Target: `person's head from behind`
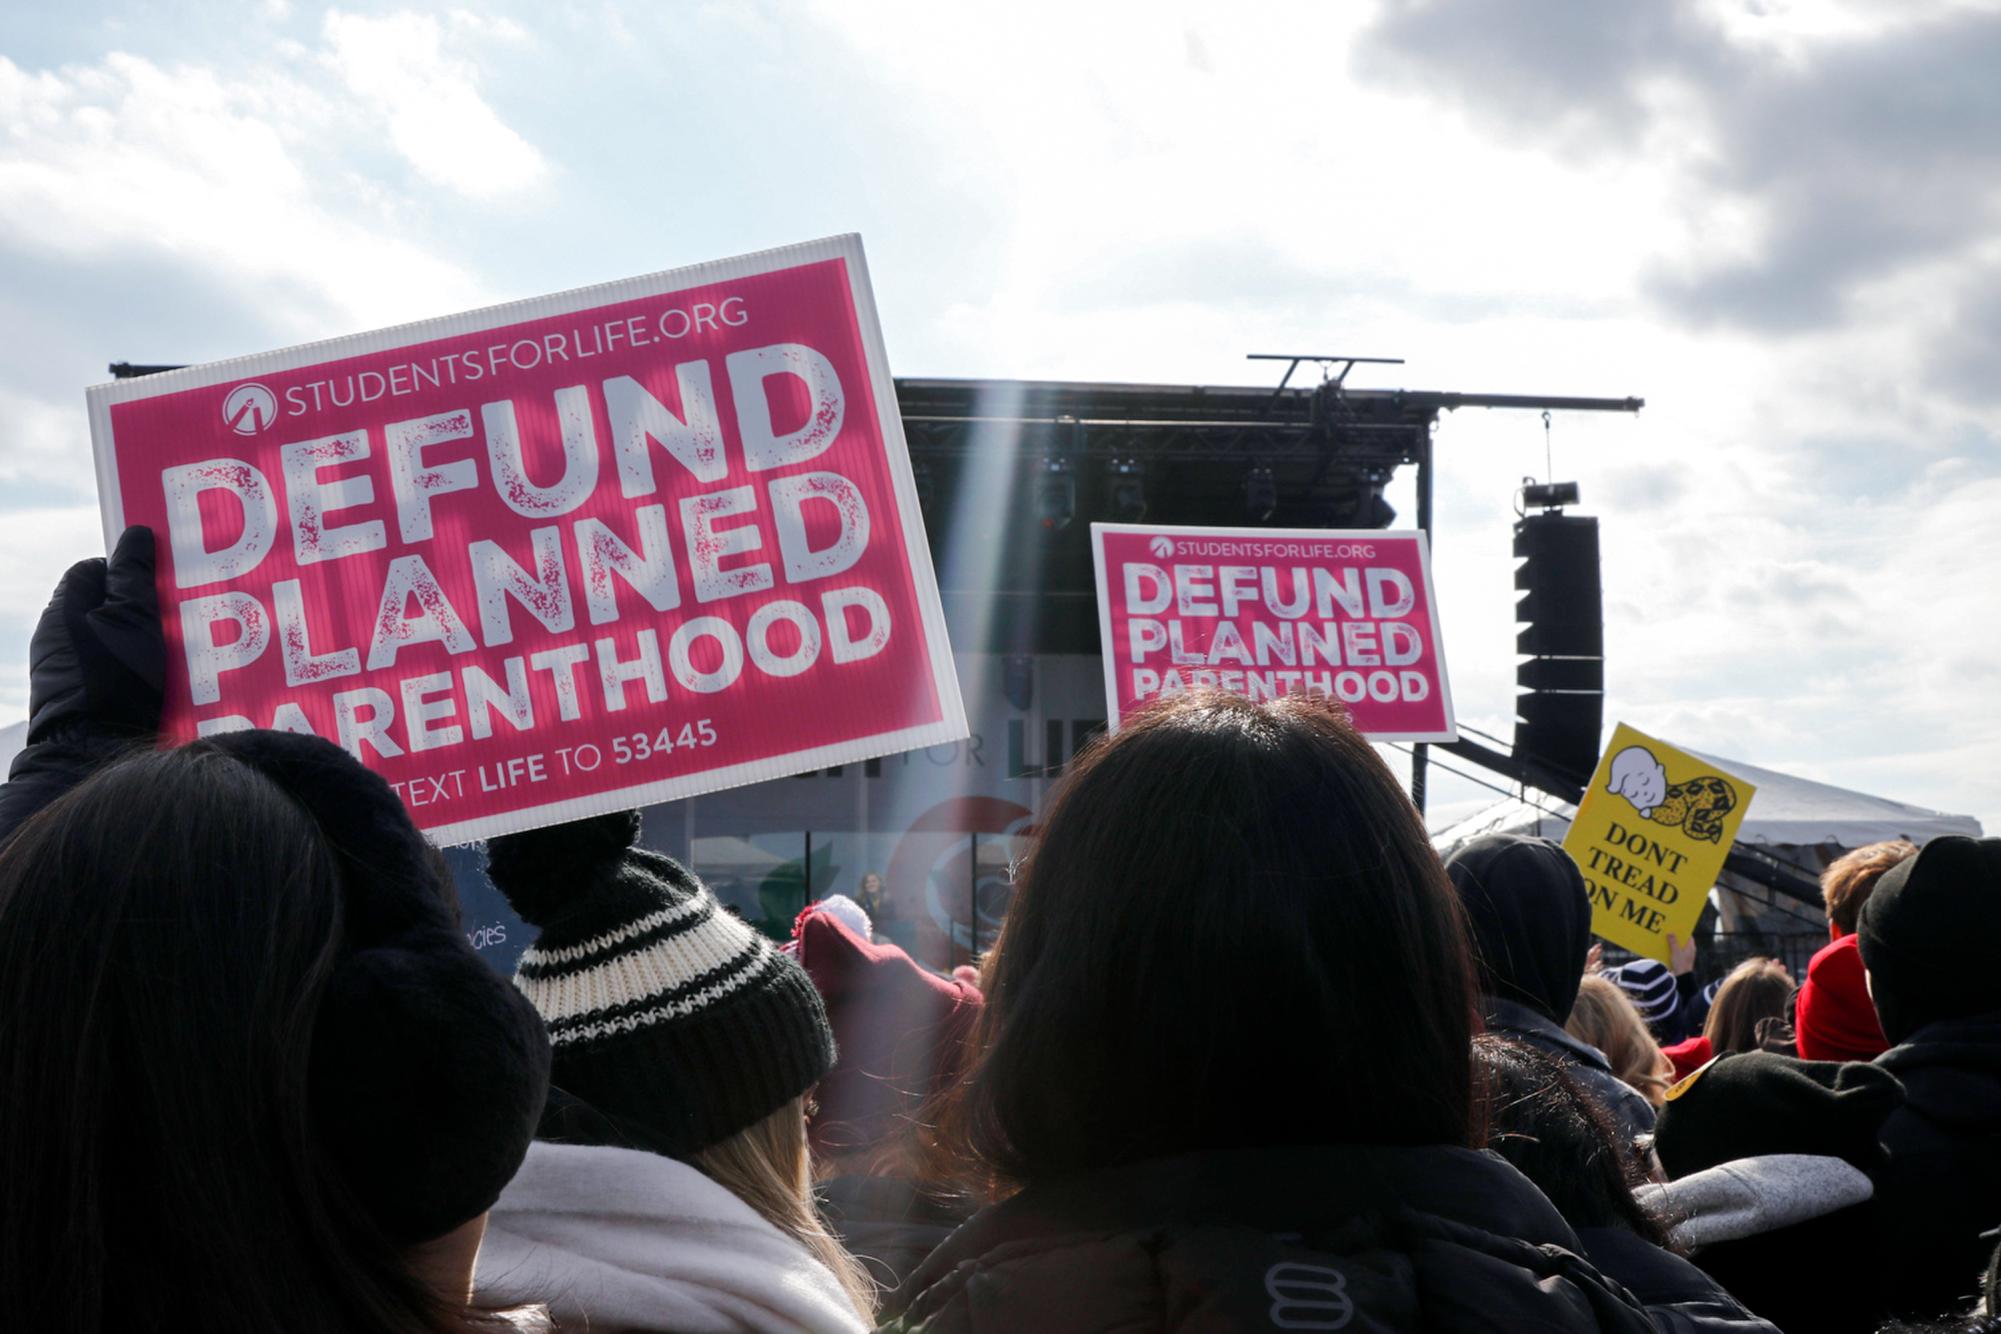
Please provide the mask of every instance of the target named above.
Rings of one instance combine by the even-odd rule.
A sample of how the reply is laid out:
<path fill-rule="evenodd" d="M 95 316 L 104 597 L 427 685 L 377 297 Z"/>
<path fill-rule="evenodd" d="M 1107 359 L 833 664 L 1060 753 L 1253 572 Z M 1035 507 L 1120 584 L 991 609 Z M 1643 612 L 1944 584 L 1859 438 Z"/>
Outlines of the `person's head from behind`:
<path fill-rule="evenodd" d="M 1591 905 L 1580 869 L 1559 844 L 1545 838 L 1501 834 L 1479 837 L 1452 852 L 1445 867 L 1469 922 L 1482 991 L 1493 998 L 1523 1005 L 1559 1025 L 1571 1011 L 1584 970 L 1590 944 Z"/>
<path fill-rule="evenodd" d="M 1488 1144 L 1535 1184 L 1574 1228 L 1617 1228 L 1633 1232 L 1658 1245 L 1665 1244 L 1665 1232 L 1639 1205 L 1632 1190 L 1645 1179 L 1639 1159 L 1619 1149 L 1620 1135 L 1607 1113 L 1566 1073 L 1559 1059 L 1529 1044 L 1497 1034 L 1481 1034 L 1474 1042 L 1475 1063 L 1485 1080 Z"/>
<path fill-rule="evenodd" d="M 699 879 L 670 859 L 639 845 L 643 817 L 628 810 L 499 837 L 488 844 L 488 875 L 537 936 L 517 964 L 516 984 L 549 1022 L 557 1099 L 546 1137 L 651 1153 L 694 1165 L 819 1259 L 843 1285 L 861 1316 L 872 1312 L 874 1293 L 866 1274 L 831 1238 L 815 1213 L 807 1134 L 807 1096 L 832 1068 L 837 1053 L 824 1004 L 805 970 L 724 907 Z M 825 907 L 801 915 L 802 934 Z M 847 900 L 865 930 L 867 918 Z"/>
<path fill-rule="evenodd" d="M 1889 1043 L 1902 1044 L 1921 1028 L 1944 1022 L 2001 1014 L 2001 839 L 1945 836 L 1929 840 L 1919 853 L 1884 874 L 1859 916 L 1856 933 L 1875 1008 Z"/>
<path fill-rule="evenodd" d="M 1859 914 L 1879 881 L 1889 870 L 1917 853 L 1918 847 L 1909 841 L 1900 839 L 1875 843 L 1851 850 L 1830 864 L 1822 874 L 1821 887 L 1831 938 L 1837 939 L 1856 930 Z"/>
<path fill-rule="evenodd" d="M 547 1082 L 548 1044 L 535 1012 L 479 960 L 459 932 L 436 864 L 387 786 L 332 745 L 301 736 L 248 732 L 132 756 L 92 776 L 23 826 L 0 854 L 0 1173 L 0 1298 L 20 1328 L 78 1330 L 467 1329 L 464 1287 L 480 1221 L 525 1154 Z M 431 1281 L 440 1252 L 459 1257 L 455 1292 Z"/>
<path fill-rule="evenodd" d="M 1081 753 L 1043 818 L 998 944 L 985 963 L 977 1064 L 960 1091 L 956 1135 L 986 1170 L 1015 1183 L 1194 1150 L 1315 1143 L 1466 1143 L 1471 1119 L 1468 1048 L 1474 1017 L 1463 922 L 1419 818 L 1385 765 L 1331 704 L 1298 696 L 1257 705 L 1210 691 L 1156 705 Z"/>
<path fill-rule="evenodd" d="M 1725 978 L 1718 989 L 1703 1029 L 1715 1054 L 1763 1050 L 1774 1023 L 1784 1025 L 1794 982 L 1782 962 L 1769 958 L 1751 958 L 1738 965 Z"/>
<path fill-rule="evenodd" d="M 1647 1097 L 1652 1104 L 1660 1107 L 1673 1080 L 1673 1063 L 1660 1049 L 1638 1010 L 1623 988 L 1604 975 L 1586 975 L 1565 1027 L 1574 1036 L 1603 1052 L 1615 1076 Z"/>

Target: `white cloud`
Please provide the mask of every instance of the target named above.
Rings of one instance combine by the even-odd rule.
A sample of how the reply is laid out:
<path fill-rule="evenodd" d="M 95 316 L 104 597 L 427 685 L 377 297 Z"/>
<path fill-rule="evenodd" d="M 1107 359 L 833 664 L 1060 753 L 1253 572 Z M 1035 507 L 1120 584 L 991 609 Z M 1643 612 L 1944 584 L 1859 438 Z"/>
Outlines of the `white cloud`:
<path fill-rule="evenodd" d="M 740 71 L 765 120 L 790 126 L 791 98 L 856 114 L 863 136 L 805 123 L 787 131 L 867 187 L 838 205 L 882 208 L 869 239 L 898 367 L 932 373 L 1228 383 L 1260 378 L 1244 351 L 1296 350 L 1410 355 L 1409 367 L 1357 371 L 1357 384 L 1648 397 L 1639 419 L 1558 415 L 1556 471 L 1583 483 L 1587 510 L 1603 516 L 1612 699 L 1607 711 L 1679 743 L 2001 822 L 2001 723 L 1990 723 L 2001 560 L 2001 405 L 1990 392 L 1940 394 L 1930 376 L 1973 385 L 2001 337 L 1979 320 L 2001 258 L 1985 234 L 1849 281 L 1827 322 L 1776 335 L 1737 323 L 1697 332 L 1662 318 L 1658 282 L 1758 257 L 1772 221 L 1765 196 L 1703 175 L 1734 127 L 1672 86 L 1636 86 L 1623 150 L 1565 153 L 1536 127 L 1474 109 L 1446 78 L 1387 87 L 1354 76 L 1356 15 L 1337 6 L 1023 2 L 1004 21 L 918 0 L 819 1 L 802 12 L 735 7 L 706 33 L 719 67 Z M 224 73 L 124 55 L 42 72 L 0 63 L 0 246 L 104 271 L 128 258 L 304 337 L 473 306 L 490 293 L 427 229 L 436 211 L 514 205 L 557 232 L 579 221 L 552 164 L 578 175 L 576 199 L 626 198 L 622 141 L 686 113 L 671 90 L 634 89 L 634 117 L 598 155 L 556 149 L 564 105 L 589 100 L 598 65 L 566 48 L 538 62 L 540 120 L 505 123 L 502 71 L 533 39 L 511 19 L 458 12 L 325 15 L 315 49 L 278 43 L 260 62 Z M 1456 704 L 1477 726 L 1506 735 L 1512 687 L 1511 493 L 1523 474 L 1544 472 L 1541 424 L 1530 414 L 1460 412 L 1440 426 L 1437 566 Z M 1967 8 L 1928 0 L 1699 0 L 1730 60 L 1803 76 L 1831 47 Z M 13 378 L 0 357 L 0 482 L 47 480 L 82 446 L 82 425 L 69 384 Z M 705 213 L 735 220 L 768 170 L 719 122 L 690 124 L 718 151 L 700 179 Z M 578 42 L 645 44 L 645 10 L 612 6 L 550 21 Z M 62 560 L 39 570 L 0 565 L 0 642 L 38 605 Z M 1507 74 L 1508 88 L 1569 86 L 1544 55 Z M 1943 84 L 1921 99 L 1972 139 L 1980 127 Z M 96 546 L 94 522 L 37 538 L 65 557 Z M 190 309 L 170 332 L 207 330 L 212 314 Z M 100 341 L 125 312 L 95 313 Z M 1758 142 L 1791 145 L 1789 121 Z"/>
<path fill-rule="evenodd" d="M 329 10 L 323 25 L 331 64 L 356 98 L 385 121 L 394 146 L 424 178 L 477 200 L 492 201 L 529 193 L 547 177 L 549 168 L 539 151 L 500 118 L 478 91 L 478 72 L 470 62 L 446 53 L 444 27 L 435 17 L 406 12 L 377 17 L 351 14 Z M 460 10 L 451 16 L 453 30 L 517 41 L 526 35 L 509 20 L 485 20 Z"/>
<path fill-rule="evenodd" d="M 5 438 L 0 440 L 0 483 L 50 483 L 71 485 L 90 476 L 91 462 L 82 418 L 81 399 L 65 408 L 0 385 L 0 421 L 6 424 Z M 9 587 L 0 578 L 0 591 Z"/>
<path fill-rule="evenodd" d="M 992 26 L 913 0 L 889 13 L 826 3 L 816 13 L 893 101 L 921 107 L 937 170 L 988 202 L 1003 256 L 996 282 L 926 310 L 932 341 L 968 373 L 1240 382 L 1257 374 L 1234 359 L 1251 349 L 1410 354 L 1408 368 L 1357 372 L 1359 384 L 1647 397 L 1640 418 L 1557 415 L 1557 473 L 1583 482 L 1587 511 L 1603 516 L 1611 691 L 1608 711 L 1674 741 L 2001 822 L 2001 768 L 1909 758 L 1961 756 L 1968 735 L 2001 749 L 2001 729 L 1980 722 L 1994 683 L 1977 676 L 2001 612 L 1997 585 L 1970 572 L 2001 567 L 2001 527 L 1986 517 L 2001 417 L 1926 394 L 1922 358 L 1969 276 L 1956 259 L 1854 289 L 1845 321 L 1774 338 L 1752 328 L 1691 330 L 1661 318 L 1648 282 L 1663 258 L 1738 236 L 1750 255 L 1763 216 L 1734 197 L 1708 192 L 1689 164 L 1713 149 L 1714 127 L 1673 88 L 1645 90 L 1634 151 L 1579 155 L 1460 112 L 1447 88 L 1377 89 L 1346 75 L 1353 25 L 1313 6 L 1232 11 L 1227 25 L 1195 6 L 1029 7 L 1021 23 Z M 1509 495 L 1523 474 L 1544 474 L 1541 424 L 1530 414 L 1460 412 L 1441 422 L 1437 571 L 1456 705 L 1503 736 L 1514 684 Z M 1912 21 L 1884 4 L 1778 4 L 1763 27 L 1720 0 L 1732 37 L 1788 61 L 1809 45 Z M 1444 800 L 1471 800 L 1476 788 L 1439 779 Z M 1507 77 L 1563 78 L 1528 68 Z"/>
<path fill-rule="evenodd" d="M 71 563 L 103 548 L 95 506 L 9 510 L 0 528 L 0 642 L 20 643 L 19 661 L 0 671 L 0 726 L 26 715 L 27 705 L 26 642 L 57 581 Z"/>
<path fill-rule="evenodd" d="M 0 55 L 0 122 L 10 130 L 0 142 L 0 244 L 68 261 L 92 263 L 143 255 L 171 273 L 190 271 L 293 337 L 306 337 L 453 308 L 473 300 L 477 288 L 461 267 L 404 238 L 366 198 L 342 193 L 341 128 L 348 111 L 270 68 L 232 79 L 200 66 L 164 67 L 138 56 L 113 52 L 97 65 L 29 73 Z"/>

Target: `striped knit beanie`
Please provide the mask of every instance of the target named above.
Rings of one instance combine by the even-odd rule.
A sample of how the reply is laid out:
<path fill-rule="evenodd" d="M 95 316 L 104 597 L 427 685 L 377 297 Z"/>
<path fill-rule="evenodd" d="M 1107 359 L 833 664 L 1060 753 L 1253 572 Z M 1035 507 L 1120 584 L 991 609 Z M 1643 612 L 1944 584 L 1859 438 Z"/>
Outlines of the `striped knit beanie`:
<path fill-rule="evenodd" d="M 1629 998 L 1649 1025 L 1659 1026 L 1672 1018 L 1677 1008 L 1678 998 L 1675 978 L 1665 965 L 1654 959 L 1640 958 L 1608 970 L 1607 974 Z"/>
<path fill-rule="evenodd" d="M 671 859 L 635 846 L 641 819 L 633 811 L 497 838 L 488 847 L 488 873 L 521 917 L 541 931 L 519 962 L 514 982 L 544 1017 L 553 1046 L 552 1083 L 606 1116 L 647 1148 L 684 1158 L 746 1129 L 812 1087 L 835 1062 L 835 1046 L 822 1001 L 805 973 L 750 927 L 724 910 L 701 881 Z"/>

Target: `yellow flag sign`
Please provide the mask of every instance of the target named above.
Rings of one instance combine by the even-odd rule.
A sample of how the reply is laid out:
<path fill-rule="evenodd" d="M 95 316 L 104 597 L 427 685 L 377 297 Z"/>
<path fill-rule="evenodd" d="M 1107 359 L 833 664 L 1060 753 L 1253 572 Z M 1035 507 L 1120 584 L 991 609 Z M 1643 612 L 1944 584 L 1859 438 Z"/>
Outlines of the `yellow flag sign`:
<path fill-rule="evenodd" d="M 1667 934 L 1687 940 L 1728 854 L 1755 788 L 1715 766 L 1620 724 L 1599 763 L 1563 845 L 1582 870 L 1591 897 L 1594 933 L 1637 954 L 1668 962 Z"/>

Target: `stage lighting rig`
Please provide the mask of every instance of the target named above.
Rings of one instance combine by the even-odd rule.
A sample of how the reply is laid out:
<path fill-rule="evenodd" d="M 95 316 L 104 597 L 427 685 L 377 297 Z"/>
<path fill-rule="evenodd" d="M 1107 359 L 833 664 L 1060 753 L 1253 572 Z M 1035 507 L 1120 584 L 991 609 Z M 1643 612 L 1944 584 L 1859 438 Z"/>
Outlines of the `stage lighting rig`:
<path fill-rule="evenodd" d="M 1533 479 L 1525 478 L 1519 492 L 1518 512 L 1524 514 L 1531 508 L 1547 511 L 1560 511 L 1563 507 L 1580 504 L 1580 488 L 1577 482 L 1545 483 L 1536 483 Z"/>
<path fill-rule="evenodd" d="M 1144 517 L 1147 509 L 1144 478 L 1145 466 L 1138 458 L 1119 458 L 1115 457 L 1107 461 L 1107 509 L 1115 521 L 1126 523 L 1136 523 Z"/>
<path fill-rule="evenodd" d="M 1267 522 L 1278 509 L 1279 495 L 1277 482 L 1271 467 L 1260 464 L 1249 469 L 1244 480 L 1245 509 L 1248 519 L 1254 523 Z"/>
<path fill-rule="evenodd" d="M 1077 493 L 1074 472 L 1068 459 L 1060 455 L 1045 455 L 1038 464 L 1033 493 L 1035 518 L 1044 530 L 1060 531 L 1068 528 L 1075 517 Z"/>

